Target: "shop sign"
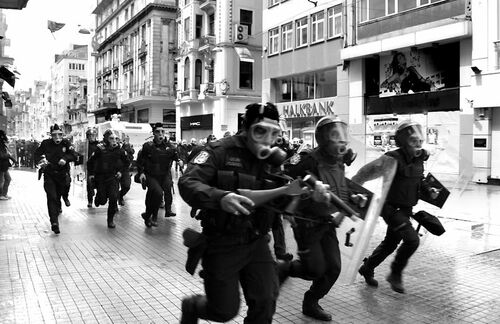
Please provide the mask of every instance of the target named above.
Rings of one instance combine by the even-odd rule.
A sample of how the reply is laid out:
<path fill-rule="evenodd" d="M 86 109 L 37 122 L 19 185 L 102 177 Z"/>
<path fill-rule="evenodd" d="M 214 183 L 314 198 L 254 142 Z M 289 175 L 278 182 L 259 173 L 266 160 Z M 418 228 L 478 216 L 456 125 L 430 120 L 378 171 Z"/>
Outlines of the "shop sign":
<path fill-rule="evenodd" d="M 181 130 L 198 129 L 212 129 L 213 125 L 213 114 L 208 114 L 206 115 L 199 115 L 193 116 L 181 117 Z"/>
<path fill-rule="evenodd" d="M 320 116 L 335 115 L 334 110 L 334 98 L 325 98 L 321 99 L 284 103 L 278 103 L 277 106 L 280 113 L 284 118 L 311 117 Z"/>

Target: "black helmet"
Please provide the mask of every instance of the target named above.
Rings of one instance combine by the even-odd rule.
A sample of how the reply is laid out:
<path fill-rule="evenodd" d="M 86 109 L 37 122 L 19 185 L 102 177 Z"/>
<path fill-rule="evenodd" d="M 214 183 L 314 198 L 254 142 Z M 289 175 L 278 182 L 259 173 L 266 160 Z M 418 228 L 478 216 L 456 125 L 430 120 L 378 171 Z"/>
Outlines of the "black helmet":
<path fill-rule="evenodd" d="M 398 125 L 398 126 L 395 133 L 395 142 L 398 147 L 400 147 L 404 146 L 408 137 L 412 135 L 417 132 L 421 132 L 419 133 L 422 134 L 422 126 L 418 123 L 413 121 L 407 120 L 402 122 Z"/>
<path fill-rule="evenodd" d="M 315 133 L 315 137 L 316 141 L 320 147 L 321 146 L 326 145 L 329 139 L 325 136 L 324 131 L 325 130 L 331 127 L 336 124 L 337 124 L 341 125 L 343 129 L 347 130 L 348 127 L 346 123 L 341 120 L 340 118 L 332 116 L 325 116 L 318 121 L 316 125 Z M 325 127 L 329 125 L 331 126 L 327 127 Z"/>

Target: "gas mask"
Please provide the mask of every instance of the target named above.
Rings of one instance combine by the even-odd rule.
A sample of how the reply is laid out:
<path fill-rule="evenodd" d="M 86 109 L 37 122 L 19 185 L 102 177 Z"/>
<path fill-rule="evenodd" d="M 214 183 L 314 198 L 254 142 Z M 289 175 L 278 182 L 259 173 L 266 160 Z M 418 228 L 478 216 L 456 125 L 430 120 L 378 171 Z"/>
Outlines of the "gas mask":
<path fill-rule="evenodd" d="M 425 150 L 422 149 L 423 135 L 422 128 L 420 124 L 411 122 L 403 123 L 397 129 L 395 137 L 397 145 L 407 151 L 408 154 L 412 157 L 420 157 L 424 154 L 427 154 Z"/>
<path fill-rule="evenodd" d="M 165 130 L 161 128 L 156 128 L 153 132 L 155 141 L 157 142 L 161 142 L 166 139 L 165 132 Z"/>
<path fill-rule="evenodd" d="M 315 133 L 315 137 L 321 150 L 329 156 L 341 161 L 347 165 L 350 165 L 355 159 L 357 155 L 351 148 L 348 148 L 349 141 L 348 136 L 348 126 L 338 118 L 324 117 L 317 124 Z"/>
<path fill-rule="evenodd" d="M 57 143 L 57 145 L 61 143 L 63 138 L 63 134 L 64 133 L 55 131 L 51 133 L 52 140 L 53 140 L 56 145 Z"/>
<path fill-rule="evenodd" d="M 277 146 L 271 147 L 274 144 L 281 133 L 281 130 L 277 122 L 268 118 L 264 118 L 260 121 L 251 125 L 248 131 L 248 140 L 247 145 L 249 149 L 258 159 L 265 160 L 274 165 L 280 165 L 286 158 L 286 153 Z"/>
<path fill-rule="evenodd" d="M 107 142 L 109 146 L 113 148 L 118 146 L 118 136 L 117 136 L 114 134 L 110 134 L 107 138 Z"/>

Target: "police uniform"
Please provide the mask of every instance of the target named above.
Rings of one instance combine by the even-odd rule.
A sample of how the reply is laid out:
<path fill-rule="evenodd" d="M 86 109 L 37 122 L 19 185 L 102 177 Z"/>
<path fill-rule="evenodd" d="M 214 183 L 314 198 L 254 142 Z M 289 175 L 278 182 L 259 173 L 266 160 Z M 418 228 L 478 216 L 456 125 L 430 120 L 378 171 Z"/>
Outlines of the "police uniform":
<path fill-rule="evenodd" d="M 297 226 L 293 229 L 298 249 L 299 259 L 292 262 L 290 269 L 290 276 L 314 281 L 304 296 L 303 308 L 306 312 L 310 305 L 317 305 L 317 301 L 324 297 L 330 290 L 340 275 L 341 267 L 341 256 L 335 227 L 331 220 L 331 214 L 338 211 L 335 206 L 316 202 L 309 198 L 302 201 L 297 211 L 301 218 L 296 220 Z M 294 178 L 299 177 L 304 177 L 308 171 L 314 174 L 317 178 L 330 186 L 330 190 L 346 202 L 348 195 L 348 190 L 344 170 L 344 161 L 326 156 L 318 147 L 307 155 L 296 155 L 286 167 L 285 173 Z"/>
<path fill-rule="evenodd" d="M 220 201 L 227 193 L 234 192 L 237 188 L 256 189 L 272 187 L 276 186 L 265 178 L 271 167 L 265 160 L 260 160 L 246 147 L 246 136 L 235 135 L 208 144 L 190 163 L 178 183 L 180 195 L 192 207 L 201 210 L 197 218 L 201 219 L 203 234 L 207 237 L 208 245 L 202 257 L 203 275 L 207 303 L 203 303 L 195 310 L 197 318 L 220 322 L 228 321 L 238 314 L 240 304 L 239 283 L 243 290 L 248 307 L 245 323 L 271 323 L 275 309 L 278 292 L 278 281 L 275 264 L 268 245 L 269 239 L 268 233 L 273 222 L 274 212 L 259 207 L 248 216 L 231 214 L 221 210 Z"/>
<path fill-rule="evenodd" d="M 403 150 L 400 148 L 396 150 L 387 152 L 386 155 L 394 158 L 397 162 L 397 169 L 382 210 L 381 215 L 388 226 L 385 238 L 373 252 L 372 255 L 365 260 L 365 268 L 374 269 L 395 251 L 401 241 L 404 241 L 398 250 L 391 266 L 392 273 L 400 276 L 407 264 L 409 259 L 417 249 L 419 245 L 419 238 L 418 234 L 410 222 L 410 218 L 413 214 L 411 208 L 417 204 L 421 189 L 429 190 L 429 187 L 423 181 L 424 163 L 428 158 L 428 154 L 423 154 L 418 157 L 412 157 Z"/>
<path fill-rule="evenodd" d="M 154 140 L 145 143 L 141 149 L 141 153 L 138 157 L 137 163 L 139 174 L 144 173 L 146 176 L 147 191 L 146 196 L 146 212 L 141 216 L 145 219 L 146 226 L 151 227 L 151 222 L 156 222 L 158 211 L 159 210 L 163 193 L 165 204 L 166 217 L 171 214 L 172 194 L 172 187 L 173 185 L 171 171 L 172 161 L 178 161 L 177 150 L 167 141 L 162 141 L 157 144 Z"/>
<path fill-rule="evenodd" d="M 129 168 L 133 160 L 135 151 L 132 146 L 128 143 L 124 143 L 123 145 L 122 143 L 122 150 L 124 150 L 127 156 L 127 158 L 128 162 L 126 166 L 123 170 L 122 176 L 120 179 L 120 188 L 119 201 L 123 206 L 123 197 L 127 194 L 130 189 L 131 185 L 131 177 Z"/>
<path fill-rule="evenodd" d="M 90 178 L 90 174 L 88 168 L 88 164 L 87 167 L 87 183 L 86 187 L 87 191 L 88 207 L 92 207 L 93 199 L 93 198 L 95 194 L 95 184 L 88 178 Z M 89 141 L 88 144 L 88 150 L 87 163 L 91 156 L 97 151 L 99 142 L 97 140 L 95 141 Z"/>
<path fill-rule="evenodd" d="M 129 161 L 126 152 L 118 146 L 114 147 L 107 145 L 100 144 L 87 163 L 89 174 L 95 176 L 95 181 L 97 192 L 95 201 L 96 206 L 106 204 L 106 202 L 109 198 L 109 203 L 107 213 L 107 217 L 108 227 L 114 227 L 113 218 L 118 209 L 117 205 L 119 194 L 119 180 L 116 176 L 117 172 L 119 172 L 123 175 L 125 168 L 128 168 Z"/>
<path fill-rule="evenodd" d="M 61 208 L 61 200 L 62 196 L 71 182 L 69 171 L 69 162 L 74 161 L 75 156 L 73 147 L 69 141 L 64 138 L 58 145 L 51 139 L 47 139 L 42 141 L 41 145 L 35 150 L 35 158 L 38 163 L 42 159 L 42 155 L 45 155 L 45 157 L 49 163 L 44 169 L 44 186 L 47 196 L 48 210 L 51 224 L 58 224 L 58 218 Z M 64 166 L 60 166 L 58 163 L 62 159 L 67 162 Z"/>

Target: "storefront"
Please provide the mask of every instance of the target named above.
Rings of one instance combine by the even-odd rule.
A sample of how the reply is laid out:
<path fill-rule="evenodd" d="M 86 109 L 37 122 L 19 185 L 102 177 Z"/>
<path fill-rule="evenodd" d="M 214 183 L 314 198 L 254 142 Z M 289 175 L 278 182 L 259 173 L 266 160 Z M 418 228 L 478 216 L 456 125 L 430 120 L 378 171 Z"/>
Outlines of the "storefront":
<path fill-rule="evenodd" d="M 420 123 L 423 127 L 426 136 L 423 147 L 430 151 L 431 156 L 427 164 L 427 170 L 436 173 L 453 175 L 459 174 L 461 128 L 460 130 L 459 43 L 453 43 L 436 47 L 431 47 L 420 49 L 408 48 L 393 52 L 389 55 L 383 55 L 364 59 L 366 93 L 364 105 L 366 145 L 366 160 L 369 161 L 396 147 L 394 137 L 398 123 L 404 120 L 411 120 Z"/>
<path fill-rule="evenodd" d="M 314 135 L 315 126 L 318 120 L 325 116 L 333 116 L 339 114 L 335 106 L 335 97 L 331 97 L 327 98 L 281 103 L 277 103 L 277 105 L 280 115 L 286 122 L 286 129 L 285 133 L 290 140 L 294 138 L 303 139 L 305 143 L 310 145 L 313 147 L 316 145 Z"/>
<path fill-rule="evenodd" d="M 200 139 L 206 139 L 209 135 L 213 133 L 213 114 L 208 114 L 204 115 L 199 115 L 182 117 L 180 118 L 181 124 L 181 139 L 190 142 L 191 138 L 195 138 L 199 143 Z"/>

